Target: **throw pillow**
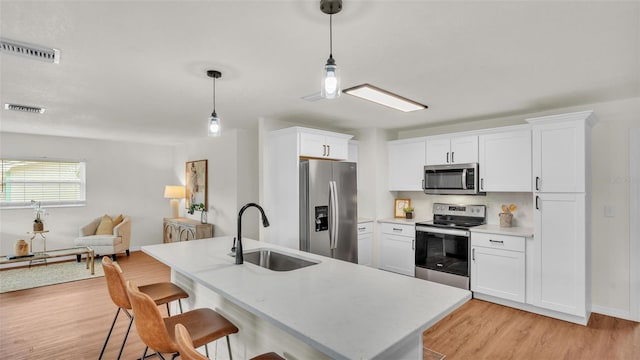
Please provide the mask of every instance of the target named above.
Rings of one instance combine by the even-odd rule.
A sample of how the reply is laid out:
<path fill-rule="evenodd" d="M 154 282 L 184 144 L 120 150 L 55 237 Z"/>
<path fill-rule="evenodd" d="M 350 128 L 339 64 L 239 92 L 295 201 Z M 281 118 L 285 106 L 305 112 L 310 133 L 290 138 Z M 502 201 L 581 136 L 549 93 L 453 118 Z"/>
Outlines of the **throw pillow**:
<path fill-rule="evenodd" d="M 111 217 L 105 214 L 102 218 L 100 223 L 96 231 L 96 235 L 112 235 L 113 233 L 113 227 L 114 229 L 113 221 Z"/>
<path fill-rule="evenodd" d="M 121 214 L 119 215 L 113 219 L 113 226 L 114 228 L 120 224 L 124 219 L 123 215 Z"/>

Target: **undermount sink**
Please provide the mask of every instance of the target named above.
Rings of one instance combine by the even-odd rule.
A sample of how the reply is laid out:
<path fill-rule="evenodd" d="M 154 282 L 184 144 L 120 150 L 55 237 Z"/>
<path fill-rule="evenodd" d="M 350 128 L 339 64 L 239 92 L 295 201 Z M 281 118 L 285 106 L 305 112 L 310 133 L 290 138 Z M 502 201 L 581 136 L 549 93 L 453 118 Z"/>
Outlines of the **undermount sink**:
<path fill-rule="evenodd" d="M 244 261 L 248 262 L 273 271 L 290 271 L 317 264 L 319 262 L 315 262 L 279 252 L 272 249 L 257 249 L 244 252 Z"/>

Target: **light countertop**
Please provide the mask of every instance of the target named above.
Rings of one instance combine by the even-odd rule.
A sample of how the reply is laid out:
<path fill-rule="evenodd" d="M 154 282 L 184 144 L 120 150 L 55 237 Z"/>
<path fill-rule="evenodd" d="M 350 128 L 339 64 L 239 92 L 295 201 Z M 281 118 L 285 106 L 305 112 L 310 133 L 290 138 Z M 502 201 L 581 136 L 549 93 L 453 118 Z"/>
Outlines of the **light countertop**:
<path fill-rule="evenodd" d="M 528 237 L 533 237 L 533 228 L 525 227 L 500 227 L 499 225 L 491 224 L 482 225 L 470 228 L 470 232 L 476 232 L 497 234 Z"/>
<path fill-rule="evenodd" d="M 383 219 L 378 219 L 377 222 L 380 223 L 390 223 L 404 225 L 415 225 L 416 222 L 420 222 L 427 221 L 424 219 L 419 219 L 413 218 L 415 219 L 395 218 L 385 218 Z"/>
<path fill-rule="evenodd" d="M 372 222 L 375 220 L 372 218 L 358 218 L 358 220 L 357 220 L 359 224 L 362 223 L 368 222 Z"/>
<path fill-rule="evenodd" d="M 232 236 L 208 239 L 144 246 L 143 251 L 251 313 L 264 319 L 333 358 L 356 359 L 369 359 L 374 358 L 410 337 L 421 338 L 419 334 L 470 299 L 472 295 L 469 291 L 320 256 L 243 238 L 244 251 L 256 248 L 276 248 L 282 252 L 321 262 L 319 264 L 287 272 L 271 271 L 246 262 L 242 265 L 234 265 L 234 259 L 228 255 L 232 242 Z"/>

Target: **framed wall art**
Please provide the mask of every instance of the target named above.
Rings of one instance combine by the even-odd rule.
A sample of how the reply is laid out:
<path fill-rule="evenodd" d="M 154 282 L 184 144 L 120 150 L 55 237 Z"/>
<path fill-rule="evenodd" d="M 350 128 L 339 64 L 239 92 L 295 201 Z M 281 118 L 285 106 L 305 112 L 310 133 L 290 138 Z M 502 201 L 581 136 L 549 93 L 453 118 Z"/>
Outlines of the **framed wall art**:
<path fill-rule="evenodd" d="M 405 213 L 403 209 L 406 208 L 410 207 L 411 201 L 410 199 L 395 199 L 394 214 L 394 218 L 406 218 Z"/>
<path fill-rule="evenodd" d="M 186 183 L 185 208 L 189 208 L 193 202 L 193 204 L 204 203 L 205 209 L 208 208 L 208 196 L 207 192 L 208 182 L 207 176 L 208 170 L 208 160 L 198 160 L 196 161 L 190 161 L 186 162 L 186 166 L 185 179 Z"/>

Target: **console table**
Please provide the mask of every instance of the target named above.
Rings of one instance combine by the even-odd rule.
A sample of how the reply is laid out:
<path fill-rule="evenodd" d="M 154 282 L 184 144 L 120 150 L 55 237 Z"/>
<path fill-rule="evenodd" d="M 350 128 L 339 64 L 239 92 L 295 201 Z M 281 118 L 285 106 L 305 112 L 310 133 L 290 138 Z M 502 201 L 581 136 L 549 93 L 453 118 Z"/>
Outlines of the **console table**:
<path fill-rule="evenodd" d="M 197 239 L 209 238 L 213 237 L 214 232 L 213 228 L 213 224 L 205 223 L 186 218 L 163 218 L 163 242 L 167 243 L 192 240 Z"/>

